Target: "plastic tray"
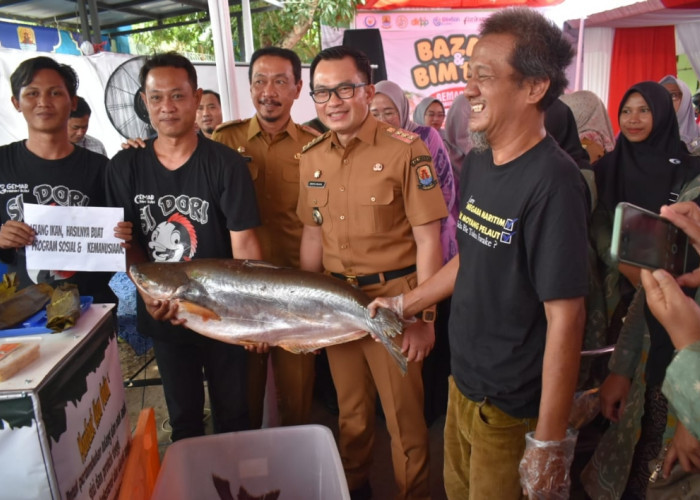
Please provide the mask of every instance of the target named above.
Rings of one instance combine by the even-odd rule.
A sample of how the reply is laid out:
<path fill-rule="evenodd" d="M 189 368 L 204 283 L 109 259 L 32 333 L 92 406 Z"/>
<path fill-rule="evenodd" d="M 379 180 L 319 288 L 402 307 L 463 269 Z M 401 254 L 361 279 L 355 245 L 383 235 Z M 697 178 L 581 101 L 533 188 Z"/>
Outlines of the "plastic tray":
<path fill-rule="evenodd" d="M 0 330 L 0 338 L 17 336 L 41 334 L 48 333 L 52 333 L 52 330 L 46 327 L 47 319 L 46 309 L 44 308 L 23 322 L 21 326 L 15 328 Z M 80 304 L 81 314 L 89 308 L 93 302 L 93 296 L 80 296 Z"/>

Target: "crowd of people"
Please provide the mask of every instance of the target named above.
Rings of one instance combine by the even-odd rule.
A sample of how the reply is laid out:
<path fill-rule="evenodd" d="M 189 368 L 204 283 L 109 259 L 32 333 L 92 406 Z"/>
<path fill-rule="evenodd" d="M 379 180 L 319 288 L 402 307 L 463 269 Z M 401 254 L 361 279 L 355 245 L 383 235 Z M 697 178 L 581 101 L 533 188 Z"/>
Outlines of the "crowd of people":
<path fill-rule="evenodd" d="M 99 302 L 117 302 L 108 285 L 110 274 L 26 269 L 25 250 L 36 234 L 23 220 L 23 203 L 124 207 L 124 219 L 114 229 L 126 249 L 127 265 L 144 261 L 171 262 L 204 258 L 254 259 L 329 275 L 358 287 L 374 299 L 369 308 L 389 307 L 407 321 L 399 343 L 409 362 L 406 376 L 400 373 L 384 347 L 369 337 L 324 349 L 337 401 L 340 454 L 352 500 L 373 498 L 369 479 L 378 402 L 389 432 L 397 499 L 429 499 L 428 425 L 445 414 L 443 479 L 449 499 L 568 498 L 577 432 L 569 426 L 574 394 L 581 384 L 580 350 L 617 343 L 600 389 L 601 414 L 611 422 L 580 479 L 591 498 L 645 498 L 652 461 L 661 457 L 665 476 L 677 462 L 686 472 L 700 473 L 700 308 L 695 299 L 700 280 L 700 258 L 689 262 L 688 273 L 676 278 L 661 270 L 649 271 L 615 262 L 610 255 L 612 225 L 616 204 L 626 201 L 663 215 L 687 234 L 692 245 L 700 251 L 700 139 L 689 86 L 673 76 L 633 84 L 618 105 L 619 136 L 615 137 L 604 103 L 589 90 L 563 95 L 573 51 L 560 30 L 535 10 L 517 8 L 498 11 L 484 22 L 471 55 L 467 87 L 447 111 L 439 99 L 425 98 L 412 113 L 405 93 L 394 81 L 373 82 L 369 58 L 355 49 L 341 46 L 324 49 L 311 62 L 309 87 L 318 118 L 306 124 L 294 123 L 290 112 L 304 87 L 299 57 L 291 50 L 268 46 L 252 54 L 248 77 L 255 116 L 223 123 L 219 93 L 199 88 L 194 65 L 176 52 L 148 56 L 139 74 L 140 92 L 156 136 L 131 140 L 109 161 L 99 140 L 87 135 L 91 108 L 78 94 L 76 72 L 46 56 L 27 59 L 11 76 L 12 102 L 28 123 L 28 139 L 0 147 L 0 257 L 20 278 L 20 285 L 68 280 Z M 153 341 L 174 440 L 203 435 L 204 390 L 208 390 L 215 433 L 261 427 L 268 365 L 272 364 L 281 426 L 310 423 L 317 358 L 263 345 L 240 347 L 197 336 L 177 315 L 178 304 L 138 295 L 138 330 Z M 58 194 L 70 189 L 70 199 L 39 197 L 46 185 Z M 172 206 L 163 200 L 187 200 Z"/>

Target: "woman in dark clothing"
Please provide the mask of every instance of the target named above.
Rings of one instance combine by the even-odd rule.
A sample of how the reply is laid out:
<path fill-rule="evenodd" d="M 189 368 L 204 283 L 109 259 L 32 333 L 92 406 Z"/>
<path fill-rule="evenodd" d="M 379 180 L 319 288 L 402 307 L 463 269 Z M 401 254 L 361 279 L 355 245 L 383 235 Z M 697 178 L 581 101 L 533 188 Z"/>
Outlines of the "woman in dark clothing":
<path fill-rule="evenodd" d="M 612 262 L 609 254 L 612 217 L 618 202 L 628 202 L 658 213 L 661 206 L 681 200 L 697 201 L 700 193 L 700 159 L 690 156 L 681 140 L 670 94 L 656 82 L 641 82 L 630 88 L 623 97 L 618 114 L 621 132 L 614 150 L 603 157 L 595 166 L 599 202 L 592 224 L 599 256 L 607 265 L 608 312 L 625 318 L 609 367 L 611 372 L 602 386 L 600 393 L 602 414 L 613 422 L 584 474 L 587 492 L 594 498 L 644 498 L 649 475 L 649 461 L 659 455 L 664 441 L 671 442 L 668 455 L 686 460 L 695 452 L 689 451 L 695 438 L 668 413 L 666 400 L 660 391 L 665 371 L 673 355 L 673 347 L 667 333 L 651 314 L 645 303 L 643 290 L 639 290 L 640 276 L 638 268 Z M 634 296 L 628 311 L 624 306 L 626 297 Z M 690 296 L 696 291 L 685 290 Z"/>

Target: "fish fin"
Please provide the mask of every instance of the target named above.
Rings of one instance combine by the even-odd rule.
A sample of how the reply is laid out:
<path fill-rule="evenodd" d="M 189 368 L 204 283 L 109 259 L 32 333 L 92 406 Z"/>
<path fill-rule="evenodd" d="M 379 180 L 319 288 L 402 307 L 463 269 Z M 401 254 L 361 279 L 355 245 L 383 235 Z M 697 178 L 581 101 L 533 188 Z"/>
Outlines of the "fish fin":
<path fill-rule="evenodd" d="M 381 338 L 381 341 L 385 346 L 389 352 L 396 362 L 402 374 L 405 375 L 407 371 L 407 359 L 399 346 L 394 343 L 391 339 Z"/>
<path fill-rule="evenodd" d="M 188 301 L 182 299 L 179 303 L 179 306 L 189 313 L 200 316 L 205 321 L 211 320 L 215 320 L 220 321 L 221 317 L 214 311 L 210 309 L 195 303 Z"/>
<path fill-rule="evenodd" d="M 367 332 L 362 330 L 356 330 L 358 331 L 349 332 L 341 336 L 334 337 L 332 343 L 330 343 L 326 340 L 308 341 L 301 343 L 293 340 L 285 342 L 283 341 L 277 344 L 277 346 L 296 354 L 302 354 L 314 352 L 329 346 L 352 341 L 359 339 L 367 335 Z"/>
<path fill-rule="evenodd" d="M 230 483 L 229 481 L 214 474 L 212 474 L 212 478 L 214 483 L 215 488 L 221 500 L 235 500 L 231 492 L 230 487 Z"/>
<path fill-rule="evenodd" d="M 403 333 L 403 326 L 399 318 L 394 312 L 383 308 L 379 308 L 374 318 L 368 318 L 368 322 L 370 326 L 373 336 L 378 339 L 387 349 L 389 353 L 397 363 L 403 375 L 405 375 L 407 370 L 407 359 L 401 350 L 400 346 L 393 342 L 391 339 Z"/>

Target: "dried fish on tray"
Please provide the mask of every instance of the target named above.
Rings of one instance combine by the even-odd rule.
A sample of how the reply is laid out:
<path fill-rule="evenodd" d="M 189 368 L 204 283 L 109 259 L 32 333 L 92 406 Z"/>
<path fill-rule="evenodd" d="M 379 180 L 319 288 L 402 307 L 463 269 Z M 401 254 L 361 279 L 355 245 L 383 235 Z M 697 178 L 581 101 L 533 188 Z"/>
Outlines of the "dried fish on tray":
<path fill-rule="evenodd" d="M 39 283 L 23 289 L 15 293 L 9 298 L 0 303 L 0 329 L 10 328 L 19 324 L 39 311 L 50 301 L 53 290 L 51 286 L 45 283 Z"/>

